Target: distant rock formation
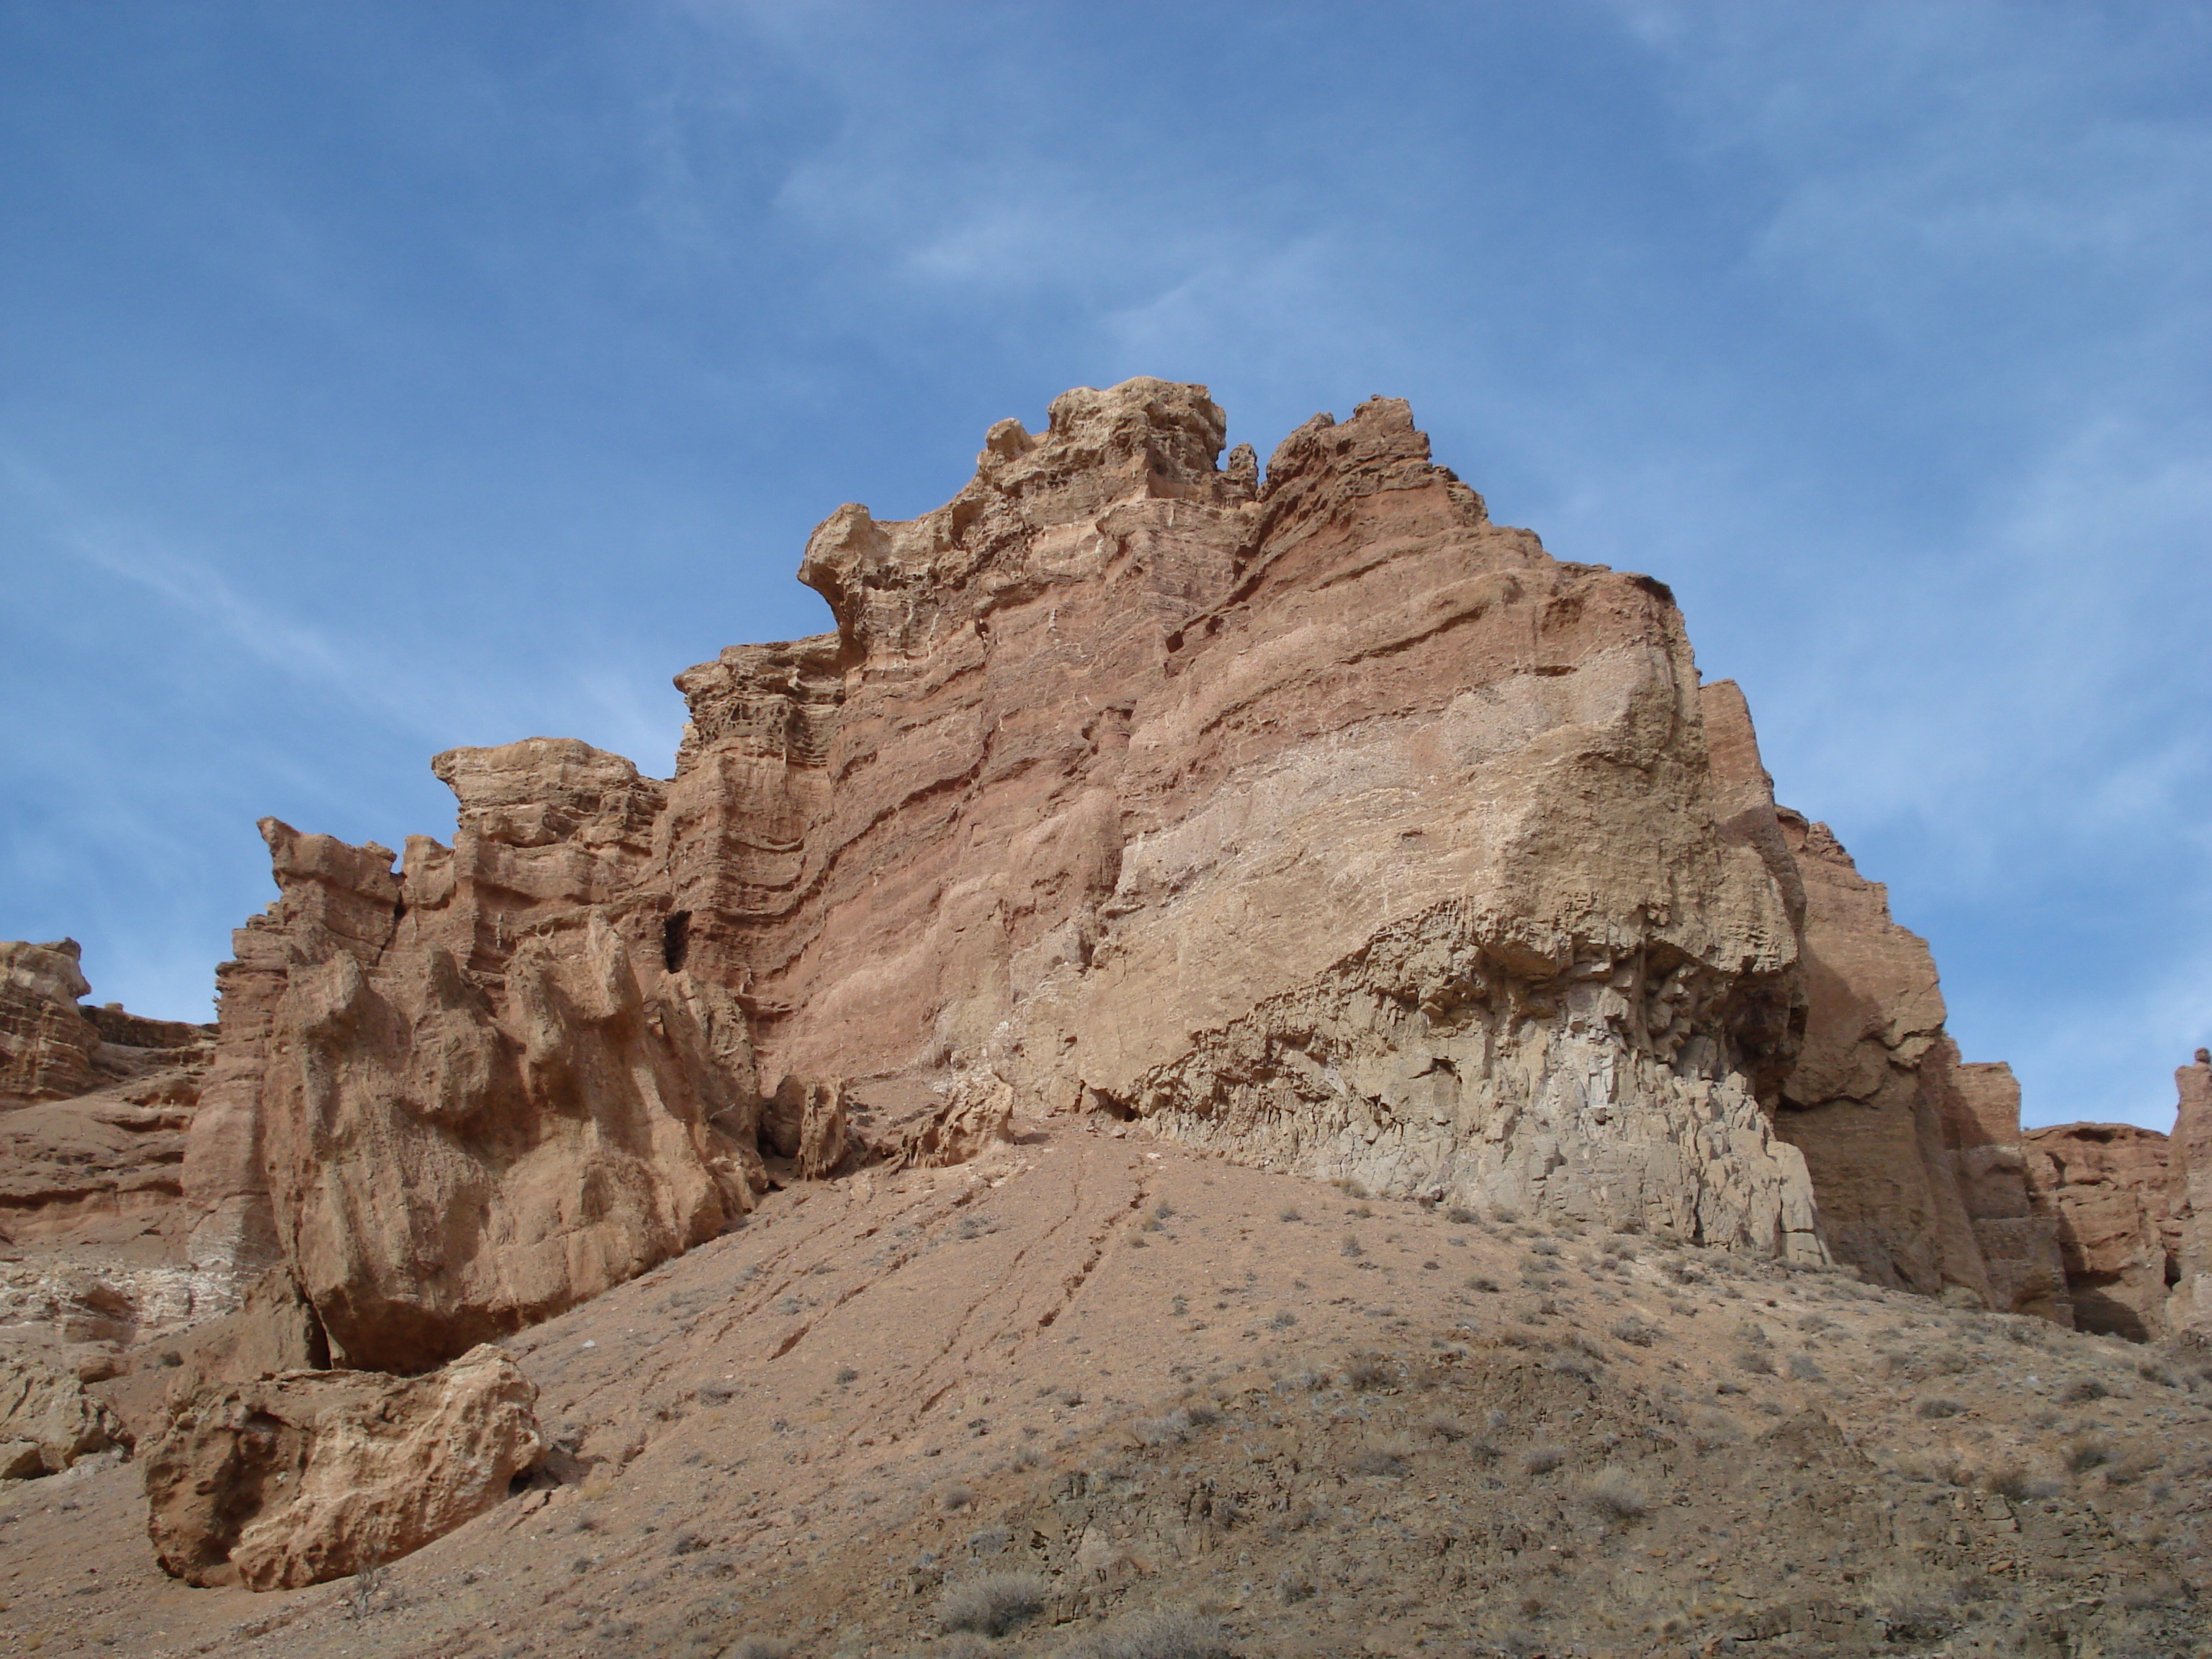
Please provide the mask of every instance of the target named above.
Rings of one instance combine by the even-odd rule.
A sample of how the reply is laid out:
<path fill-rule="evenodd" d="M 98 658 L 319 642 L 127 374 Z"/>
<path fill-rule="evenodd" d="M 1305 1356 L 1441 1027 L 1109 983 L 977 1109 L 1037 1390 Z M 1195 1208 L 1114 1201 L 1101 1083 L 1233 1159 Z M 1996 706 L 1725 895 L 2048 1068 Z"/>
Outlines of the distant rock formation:
<path fill-rule="evenodd" d="M 81 949 L 73 939 L 40 945 L 18 941 L 0 943 L 0 1098 L 30 1100 L 64 1098 L 86 1092 L 93 1084 L 92 1056 L 101 1039 L 76 1003 L 91 991 L 80 969 Z"/>
<path fill-rule="evenodd" d="M 2074 1123 L 2032 1131 L 2026 1138 L 2028 1182 L 2038 1207 L 2055 1219 L 2078 1325 L 2137 1340 L 2176 1336 L 2212 1342 L 2212 1055 L 2200 1048 L 2192 1064 L 2177 1069 L 2177 1120 L 2172 1137 L 2127 1125 Z"/>
<path fill-rule="evenodd" d="M 77 1391 L 129 1370 L 132 1347 L 200 1322 L 233 1304 L 228 1288 L 182 1267 L 176 1242 L 186 1133 L 212 1049 L 213 1028 L 141 1018 L 115 1006 L 83 1008 L 76 1000 L 89 994 L 74 940 L 43 945 L 0 941 L 0 1365 L 15 1364 L 15 1378 L 56 1376 L 58 1394 L 40 1384 L 38 1416 L 66 1396 L 61 1417 L 111 1423 L 107 1406 Z M 129 1442 L 129 1431 L 102 1430 L 74 1451 L 70 1435 L 40 1432 L 36 1459 L 13 1446 L 1 1460 L 14 1474 L 53 1474 L 81 1454 Z"/>

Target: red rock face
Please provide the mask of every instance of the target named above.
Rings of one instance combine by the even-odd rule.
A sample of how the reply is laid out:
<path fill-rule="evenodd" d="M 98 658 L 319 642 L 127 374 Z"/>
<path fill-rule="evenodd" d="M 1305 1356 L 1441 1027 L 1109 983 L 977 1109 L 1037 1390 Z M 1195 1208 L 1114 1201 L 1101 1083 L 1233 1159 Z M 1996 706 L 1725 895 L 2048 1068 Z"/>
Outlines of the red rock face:
<path fill-rule="evenodd" d="M 86 1092 L 94 1085 L 92 1056 L 101 1038 L 76 1003 L 90 991 L 79 967 L 81 951 L 73 939 L 53 943 L 0 942 L 0 1109 L 27 1101 L 64 1098 Z"/>
<path fill-rule="evenodd" d="M 994 427 L 972 483 L 945 509 L 891 525 L 848 506 L 815 533 L 801 574 L 831 602 L 839 632 L 791 646 L 739 647 L 678 678 L 693 709 L 667 819 L 672 898 L 703 971 L 740 987 L 769 1074 L 994 1076 L 1033 1109 L 1105 1108 L 1224 1151 L 1380 1187 L 1562 1212 L 1767 1249 L 1817 1250 L 1802 1173 L 1767 1133 L 1755 1096 L 1787 1047 L 1790 921 L 1770 875 L 1716 833 L 1691 658 L 1678 612 L 1656 583 L 1550 559 L 1530 533 L 1491 525 L 1476 495 L 1435 465 L 1403 404 L 1376 399 L 1341 424 L 1318 416 L 1276 450 L 1261 490 L 1249 454 L 1216 470 L 1223 418 L 1199 388 L 1139 382 L 1057 400 L 1046 435 Z"/>
<path fill-rule="evenodd" d="M 1725 682 L 1704 688 L 1704 709 L 1726 837 L 1755 850 L 1789 902 L 1800 948 L 1789 1025 L 1799 1041 L 1773 1048 L 1789 1060 L 1780 1081 L 1776 1129 L 1805 1156 L 1820 1204 L 1823 1236 L 1832 1253 L 1877 1281 L 1936 1296 L 1954 1288 L 1992 1307 L 2069 1322 L 2071 1315 L 2053 1218 L 2032 1200 L 2021 1139 L 2018 1085 L 2005 1065 L 1963 1063 L 1944 1028 L 1945 1007 L 1927 942 L 1893 921 L 1883 886 L 1866 881 L 1829 829 L 1775 805 L 1747 708 L 1737 688 Z"/>
<path fill-rule="evenodd" d="M 473 1345 L 592 1295 L 715 1233 L 749 1207 L 757 1167 L 751 1132 L 757 1105 L 742 1014 L 731 994 L 665 963 L 662 902 L 641 882 L 662 791 L 623 761 L 570 741 L 537 739 L 491 750 L 455 750 L 434 763 L 462 806 L 454 848 L 411 837 L 403 872 L 383 848 L 355 848 L 264 820 L 283 899 L 237 936 L 238 960 L 224 969 L 221 1047 L 185 1164 L 193 1265 L 242 1285 L 274 1263 L 290 1270 L 321 1320 L 335 1359 L 374 1370 L 422 1370 Z"/>
<path fill-rule="evenodd" d="M 1225 422 L 1200 387 L 1143 380 L 1055 399 L 1048 432 L 993 427 L 972 480 L 945 507 L 903 523 L 842 507 L 810 539 L 799 574 L 830 602 L 834 634 L 731 649 L 678 677 L 691 716 L 666 785 L 583 744 L 541 739 L 437 758 L 461 805 L 453 847 L 412 837 L 404 860 L 265 823 L 282 896 L 223 969 L 222 1043 L 185 1164 L 195 1267 L 244 1284 L 273 1263 L 294 1275 L 347 1363 L 416 1370 L 595 1292 L 726 1224 L 759 1187 L 882 1156 L 939 1163 L 1002 1132 L 1012 1112 L 1107 1111 L 1228 1156 L 1403 1194 L 1537 1212 L 1815 1261 L 1833 1250 L 1888 1281 L 2065 1317 L 2054 1218 L 2029 1200 L 2008 1075 L 1958 1063 L 1929 955 L 1826 831 L 1776 806 L 1740 693 L 1700 684 L 1678 611 L 1655 581 L 1550 558 L 1530 532 L 1496 526 L 1392 399 L 1307 422 L 1260 469 L 1249 449 L 1218 465 Z"/>
<path fill-rule="evenodd" d="M 2169 1329 L 2202 1340 L 2212 1339 L 2212 1057 L 2200 1048 L 2192 1064 L 2177 1070 L 2178 1109 L 2170 1154 L 2166 1210 L 2172 1219 L 2173 1289 L 2166 1310 Z"/>
<path fill-rule="evenodd" d="M 2083 1328 L 2141 1340 L 2165 1334 L 2169 1282 L 2176 1274 L 2179 1229 L 2171 1208 L 2169 1139 L 2166 1135 L 2126 1125 L 2072 1124 L 2033 1130 L 2025 1136 L 2030 1185 L 2040 1207 L 2055 1216 L 2077 1324 Z"/>

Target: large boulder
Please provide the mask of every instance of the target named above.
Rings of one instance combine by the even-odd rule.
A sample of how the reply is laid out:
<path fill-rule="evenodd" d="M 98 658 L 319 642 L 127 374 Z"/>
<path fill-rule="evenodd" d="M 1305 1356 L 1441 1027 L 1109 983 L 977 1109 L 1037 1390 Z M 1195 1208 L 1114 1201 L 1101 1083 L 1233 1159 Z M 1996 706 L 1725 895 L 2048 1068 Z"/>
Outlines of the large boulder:
<path fill-rule="evenodd" d="M 118 1418 L 102 1402 L 88 1394 L 76 1376 L 26 1358 L 0 1357 L 0 1479 L 21 1479 L 60 1473 L 84 1457 L 130 1445 L 131 1437 Z"/>
<path fill-rule="evenodd" d="M 171 1399 L 169 1427 L 144 1459 L 149 1534 L 164 1570 L 193 1585 L 241 1584 L 255 1589 L 295 1588 L 347 1575 L 403 1557 L 495 1506 L 544 1449 L 534 1415 L 535 1389 L 504 1352 L 482 1346 L 429 1376 L 407 1379 L 359 1371 L 294 1370 L 249 1381 L 203 1380 L 181 1387 Z"/>

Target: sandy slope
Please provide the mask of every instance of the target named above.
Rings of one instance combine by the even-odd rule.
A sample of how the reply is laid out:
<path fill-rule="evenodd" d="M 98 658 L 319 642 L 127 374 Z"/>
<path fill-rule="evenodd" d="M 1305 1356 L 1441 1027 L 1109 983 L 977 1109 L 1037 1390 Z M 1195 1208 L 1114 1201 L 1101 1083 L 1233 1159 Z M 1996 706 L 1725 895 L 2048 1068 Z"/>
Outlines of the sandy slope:
<path fill-rule="evenodd" d="M 1139 1659 L 1206 1650 L 1128 1623 L 1146 1607 L 1212 1620 L 1236 1654 L 2212 1654 L 2204 1600 L 2212 1591 L 2212 1385 L 2170 1355 L 1717 1255 L 1392 1205 L 1216 1162 L 1099 1124 L 1051 1119 L 974 1165 L 886 1178 L 869 1174 L 775 1194 L 748 1225 L 510 1344 L 541 1391 L 540 1415 L 561 1449 L 532 1489 L 364 1584 L 268 1595 L 178 1588 L 153 1565 L 131 1465 L 25 1483 L 0 1499 L 0 1651 L 269 1655 L 714 1655 L 783 1640 L 798 1654 L 1056 1653 L 1125 1635 Z M 1002 1638 L 942 1631 L 946 1595 L 994 1573 L 1001 1603 L 1035 1608 Z"/>

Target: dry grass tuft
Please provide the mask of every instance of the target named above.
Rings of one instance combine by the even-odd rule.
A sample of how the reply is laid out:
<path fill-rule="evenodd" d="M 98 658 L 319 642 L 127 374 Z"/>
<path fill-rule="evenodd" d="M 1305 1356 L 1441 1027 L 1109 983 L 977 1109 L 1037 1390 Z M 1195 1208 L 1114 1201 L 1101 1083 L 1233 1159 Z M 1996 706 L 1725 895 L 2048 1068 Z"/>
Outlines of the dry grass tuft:
<path fill-rule="evenodd" d="M 1002 1636 L 1036 1615 L 1046 1606 L 1051 1592 L 1049 1583 L 1041 1576 L 1029 1571 L 992 1572 L 946 1586 L 937 1608 L 939 1624 L 948 1632 L 972 1632 L 994 1638 Z"/>

